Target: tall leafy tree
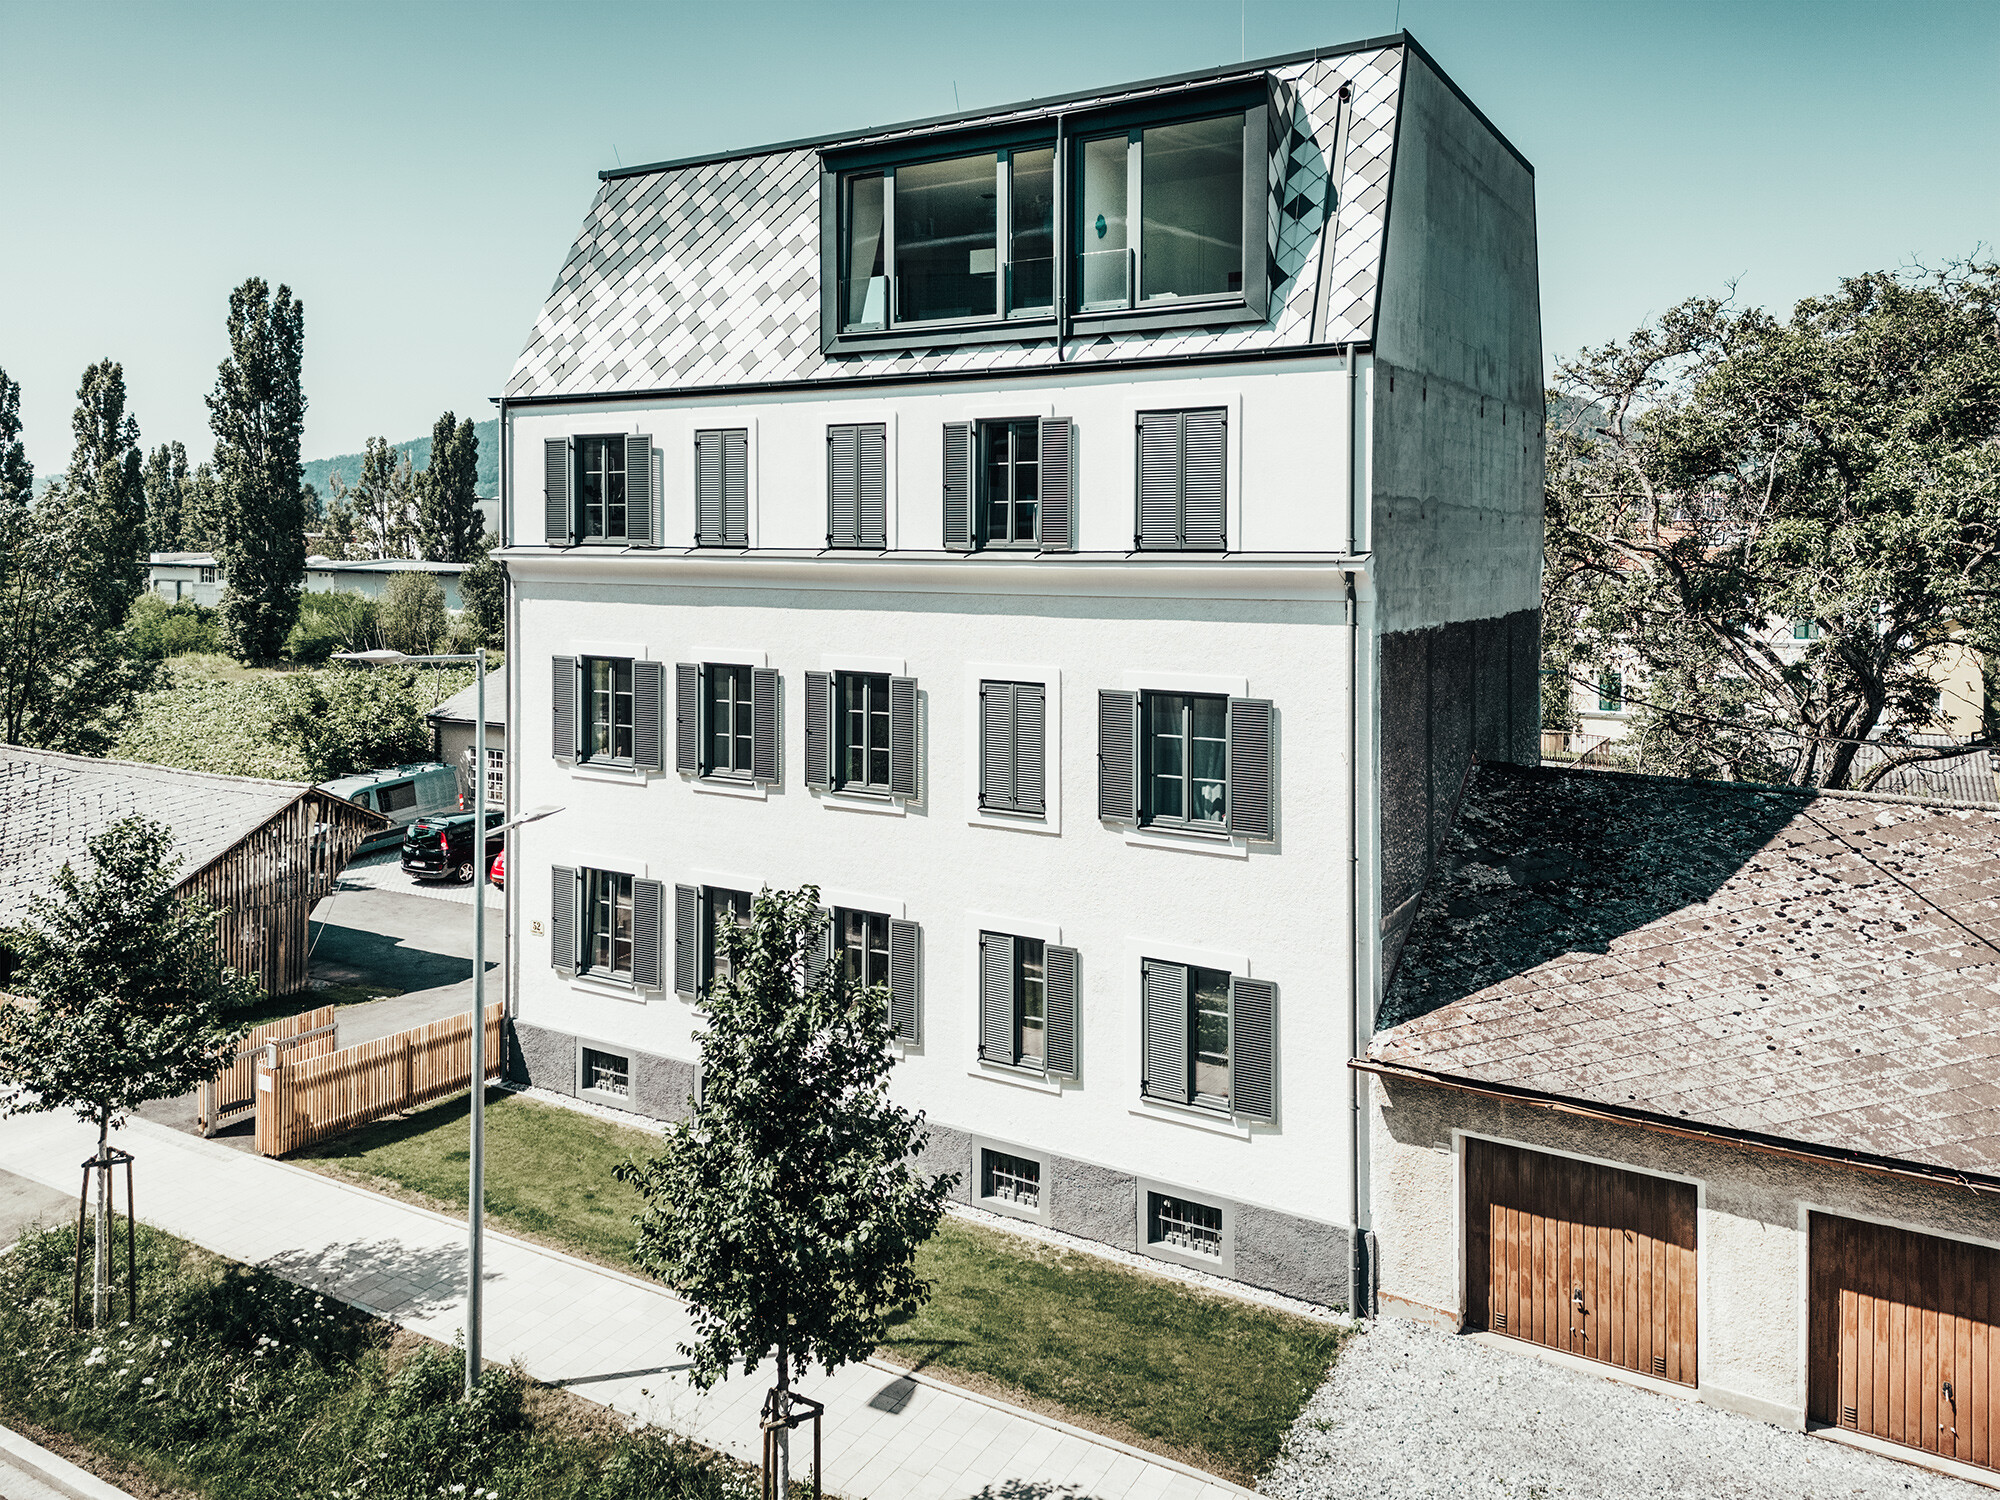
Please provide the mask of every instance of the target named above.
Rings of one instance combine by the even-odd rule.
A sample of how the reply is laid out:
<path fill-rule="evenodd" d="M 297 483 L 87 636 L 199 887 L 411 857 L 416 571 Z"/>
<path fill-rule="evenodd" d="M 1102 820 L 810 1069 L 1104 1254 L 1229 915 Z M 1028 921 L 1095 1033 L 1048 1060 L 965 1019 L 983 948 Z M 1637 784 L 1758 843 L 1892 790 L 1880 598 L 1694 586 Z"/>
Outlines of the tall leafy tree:
<path fill-rule="evenodd" d="M 231 351 L 207 400 L 216 441 L 214 462 L 222 515 L 221 552 L 227 583 L 221 607 L 234 653 L 249 663 L 275 661 L 296 618 L 304 571 L 306 515 L 299 450 L 306 404 L 302 386 L 304 307 L 283 284 L 273 296 L 263 280 L 252 277 L 231 293 L 228 322 Z"/>
<path fill-rule="evenodd" d="M 175 892 L 179 864 L 169 827 L 134 815 L 113 824 L 88 843 L 89 867 L 62 866 L 50 889 L 31 898 L 26 922 L 5 935 L 19 968 L 11 982 L 34 1003 L 0 1008 L 0 1078 L 10 1084 L 7 1113 L 69 1110 L 98 1129 L 98 1160 L 104 1160 L 110 1132 L 144 1103 L 185 1095 L 216 1070 L 221 1052 L 247 1030 L 231 1017 L 257 1000 L 256 983 L 221 964 L 214 930 L 215 910 Z M 98 1174 L 94 1308 L 98 1326 L 105 1324 L 110 1238 L 108 1174 Z"/>
<path fill-rule="evenodd" d="M 222 492 L 212 463 L 202 463 L 195 468 L 187 483 L 183 503 L 181 540 L 184 550 L 221 554 L 226 519 Z"/>
<path fill-rule="evenodd" d="M 434 424 L 429 460 L 418 485 L 418 540 L 424 560 L 459 563 L 473 561 L 479 553 L 485 525 L 477 506 L 478 442 L 472 420 L 455 423 L 454 414 L 447 410 Z"/>
<path fill-rule="evenodd" d="M 1937 275 L 1867 273 L 1797 305 L 1786 320 L 1711 298 L 1692 299 L 1627 339 L 1584 352 L 1558 369 L 1562 417 L 1549 432 L 1544 606 L 1557 665 L 1569 672 L 1632 664 L 1643 681 L 1633 737 L 1645 767 L 1677 773 L 1850 786 L 1860 743 L 1876 735 L 1894 749 L 1863 780 L 1877 779 L 1896 765 L 1952 752 L 1910 745 L 1911 732 L 1943 727 L 1935 700 L 1941 652 L 2000 650 L 2000 267 L 1961 266 Z M 1794 645 L 1785 621 L 1810 622 L 1813 639 Z"/>
<path fill-rule="evenodd" d="M 505 644 L 505 613 L 506 579 L 504 565 L 492 555 L 483 532 L 475 561 L 460 578 L 459 588 L 466 616 L 488 647 L 503 648 Z"/>
<path fill-rule="evenodd" d="M 30 496 L 32 474 L 18 450 L 18 390 L 0 374 L 13 398 L 0 406 L 0 612 L 0 740 L 82 753 L 102 753 L 112 741 L 111 723 L 151 680 L 155 665 L 126 639 L 123 626 L 144 585 L 145 500 L 136 422 L 126 410 L 122 368 L 108 359 L 85 370 L 72 427 L 77 441 L 68 472 L 38 497 Z"/>
<path fill-rule="evenodd" d="M 184 543 L 184 525 L 191 476 L 184 445 L 178 441 L 156 447 L 146 458 L 143 476 L 146 516 L 146 546 L 153 553 L 187 550 Z"/>
<path fill-rule="evenodd" d="M 729 957 L 729 977 L 710 986 L 697 1005 L 708 1021 L 701 1042 L 703 1093 L 691 1116 L 671 1129 L 661 1153 L 645 1163 L 628 1159 L 615 1172 L 643 1195 L 634 1260 L 688 1301 L 695 1322 L 690 1380 L 705 1390 L 736 1367 L 748 1374 L 767 1358 L 775 1360 L 777 1408 L 788 1414 L 790 1381 L 814 1363 L 831 1370 L 867 1356 L 884 1337 L 886 1318 L 920 1307 L 930 1287 L 915 1271 L 915 1252 L 933 1233 L 957 1174 L 924 1177 L 911 1162 L 926 1140 L 922 1117 L 889 1102 L 887 1084 L 894 1059 L 887 987 L 854 984 L 842 964 L 815 962 L 827 921 L 815 887 L 758 894 L 748 924 L 718 933 Z"/>

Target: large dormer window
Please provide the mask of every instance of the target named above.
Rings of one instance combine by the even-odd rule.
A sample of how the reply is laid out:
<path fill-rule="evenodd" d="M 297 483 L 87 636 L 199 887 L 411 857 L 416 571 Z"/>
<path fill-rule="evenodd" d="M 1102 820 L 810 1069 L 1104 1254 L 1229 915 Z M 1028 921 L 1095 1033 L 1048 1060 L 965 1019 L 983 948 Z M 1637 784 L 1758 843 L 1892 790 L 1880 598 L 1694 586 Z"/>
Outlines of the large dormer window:
<path fill-rule="evenodd" d="M 1076 225 L 1078 305 L 1083 312 L 1200 298 L 1241 298 L 1244 288 L 1245 218 L 1245 115 L 1241 111 L 1213 118 L 1140 127 L 1081 141 Z"/>

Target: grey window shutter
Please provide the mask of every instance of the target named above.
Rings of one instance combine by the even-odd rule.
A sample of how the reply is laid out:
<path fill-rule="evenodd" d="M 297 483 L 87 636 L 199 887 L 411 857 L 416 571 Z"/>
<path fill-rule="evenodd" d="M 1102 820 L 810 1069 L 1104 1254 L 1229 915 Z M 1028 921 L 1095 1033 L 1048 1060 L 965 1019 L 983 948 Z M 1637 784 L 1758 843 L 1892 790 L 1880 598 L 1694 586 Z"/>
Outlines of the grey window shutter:
<path fill-rule="evenodd" d="M 1014 684 L 999 682 L 982 682 L 980 688 L 980 801 L 983 808 L 1014 811 L 1017 807 L 1015 782 Z"/>
<path fill-rule="evenodd" d="M 634 879 L 633 884 L 633 942 L 632 975 L 634 985 L 639 988 L 656 989 L 661 988 L 664 964 L 664 919 L 665 885 L 661 882 L 648 879 Z"/>
<path fill-rule="evenodd" d="M 1181 545 L 1181 497 L 1180 414 L 1152 412 L 1138 416 L 1138 513 L 1134 546 L 1143 549 L 1178 549 Z"/>
<path fill-rule="evenodd" d="M 917 737 L 917 682 L 913 678 L 893 677 L 889 681 L 890 699 L 890 790 L 892 795 L 913 799 L 918 797 Z"/>
<path fill-rule="evenodd" d="M 918 923 L 892 918 L 889 924 L 890 1013 L 894 1034 L 900 1040 L 914 1044 L 921 1041 L 921 937 Z"/>
<path fill-rule="evenodd" d="M 758 783 L 777 784 L 778 778 L 780 733 L 779 716 L 779 674 L 776 669 L 752 668 L 752 779 Z"/>
<path fill-rule="evenodd" d="M 973 550 L 973 426 L 968 421 L 943 424 L 943 535 L 945 548 L 950 551 L 967 552 Z"/>
<path fill-rule="evenodd" d="M 1040 813 L 1044 811 L 1045 793 L 1044 731 L 1045 727 L 1045 690 L 1041 683 L 1013 684 L 1013 782 L 1016 809 L 1023 812 Z"/>
<path fill-rule="evenodd" d="M 1077 1072 L 1076 1062 L 1079 954 L 1074 948 L 1051 944 L 1045 948 L 1045 1005 L 1046 1009 L 1045 1060 L 1046 1069 L 1050 1074 L 1074 1078 Z"/>
<path fill-rule="evenodd" d="M 1040 544 L 1043 551 L 1073 551 L 1073 527 L 1075 479 L 1073 454 L 1074 432 L 1070 418 L 1043 418 L 1040 423 Z"/>
<path fill-rule="evenodd" d="M 634 764 L 639 768 L 656 771 L 663 770 L 663 729 L 665 674 L 665 663 L 647 660 L 637 660 L 632 663 L 633 689 Z"/>
<path fill-rule="evenodd" d="M 1183 502 L 1183 535 L 1186 548 L 1217 550 L 1225 548 L 1226 451 L 1227 439 L 1225 409 L 1194 410 L 1184 414 Z"/>
<path fill-rule="evenodd" d="M 980 936 L 980 1018 L 979 1049 L 982 1060 L 1012 1064 L 1017 1061 L 1014 1036 L 1015 1010 L 1015 973 L 1014 940 L 1010 935 L 982 932 Z"/>
<path fill-rule="evenodd" d="M 1234 1113 L 1269 1120 L 1273 1114 L 1273 1046 L 1275 987 L 1268 982 L 1233 976 L 1231 983 L 1231 1106 Z"/>
<path fill-rule="evenodd" d="M 1230 698 L 1227 711 L 1227 813 L 1229 832 L 1264 841 L 1275 840 L 1275 763 L 1273 725 L 1274 708 L 1271 700 Z"/>
<path fill-rule="evenodd" d="M 865 424 L 857 429 L 857 461 L 858 545 L 870 548 L 886 548 L 887 480 L 886 424 Z"/>
<path fill-rule="evenodd" d="M 579 678 L 577 657 L 557 656 L 552 659 L 552 754 L 556 759 L 573 760 L 578 753 L 578 708 Z"/>
<path fill-rule="evenodd" d="M 625 439 L 626 496 L 627 504 L 627 537 L 633 542 L 649 546 L 653 544 L 655 500 L 653 489 L 652 438 L 650 434 L 628 434 Z"/>
<path fill-rule="evenodd" d="M 718 431 L 700 431 L 695 437 L 696 542 L 698 546 L 720 546 L 724 541 L 723 497 L 723 446 Z"/>
<path fill-rule="evenodd" d="M 571 973 L 576 969 L 580 953 L 578 914 L 578 872 L 574 867 L 553 866 L 552 871 L 550 922 L 550 950 L 552 968 Z"/>
<path fill-rule="evenodd" d="M 811 940 L 806 957 L 805 983 L 808 988 L 815 984 L 831 963 L 833 952 L 833 934 L 832 912 L 827 908 L 821 906 L 818 910 L 821 923 L 816 937 Z"/>
<path fill-rule="evenodd" d="M 1098 816 L 1104 821 L 1137 822 L 1139 698 L 1133 691 L 1100 690 L 1098 724 Z"/>
<path fill-rule="evenodd" d="M 830 547 L 852 547 L 858 545 L 858 429 L 851 425 L 836 425 L 828 428 L 828 490 L 829 502 L 827 542 Z"/>
<path fill-rule="evenodd" d="M 695 999 L 699 978 L 699 891 L 695 886 L 675 885 L 674 965 L 674 988 L 679 995 L 688 999 Z"/>
<path fill-rule="evenodd" d="M 1143 1012 L 1142 1094 L 1150 1098 L 1185 1103 L 1189 1100 L 1189 1010 L 1187 976 L 1185 966 L 1144 959 L 1142 968 Z"/>
<path fill-rule="evenodd" d="M 701 665 L 693 663 L 677 663 L 675 668 L 676 684 L 676 755 L 675 768 L 678 773 L 701 774 L 701 759 L 700 690 Z"/>
<path fill-rule="evenodd" d="M 805 781 L 809 787 L 825 788 L 831 784 L 831 728 L 830 717 L 832 686 L 831 673 L 808 671 L 805 675 L 805 724 L 804 733 Z"/>
<path fill-rule="evenodd" d="M 569 470 L 570 466 L 570 441 L 567 437 L 545 439 L 545 538 L 548 545 L 568 546 L 572 544 L 574 511 Z"/>
<path fill-rule="evenodd" d="M 748 548 L 748 490 L 747 429 L 729 429 L 722 434 L 722 474 L 721 539 L 723 546 Z"/>

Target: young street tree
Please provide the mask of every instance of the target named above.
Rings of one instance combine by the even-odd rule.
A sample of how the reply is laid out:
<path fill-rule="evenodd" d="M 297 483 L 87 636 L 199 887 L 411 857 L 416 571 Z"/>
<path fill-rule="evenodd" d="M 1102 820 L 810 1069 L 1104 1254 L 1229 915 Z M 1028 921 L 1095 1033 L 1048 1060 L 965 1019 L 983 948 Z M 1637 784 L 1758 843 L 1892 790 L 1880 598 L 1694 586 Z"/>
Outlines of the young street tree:
<path fill-rule="evenodd" d="M 306 515 L 299 453 L 306 402 L 301 385 L 304 306 L 282 284 L 273 297 L 264 281 L 251 277 L 231 293 L 228 321 L 231 355 L 220 365 L 216 386 L 207 399 L 216 440 L 214 464 L 222 511 L 221 558 L 227 575 L 221 610 L 234 652 L 244 661 L 259 664 L 276 660 L 296 616 L 304 571 Z"/>
<path fill-rule="evenodd" d="M 230 1017 L 259 998 L 255 982 L 220 964 L 212 909 L 178 895 L 173 887 L 179 864 L 167 826 L 134 815 L 113 824 L 89 842 L 89 868 L 62 867 L 48 891 L 31 898 L 28 920 L 4 935 L 19 968 L 10 982 L 33 1003 L 0 1008 L 0 1078 L 12 1087 L 8 1113 L 69 1110 L 98 1129 L 98 1161 L 107 1161 L 108 1135 L 142 1104 L 187 1094 L 216 1070 L 221 1053 L 247 1030 Z M 98 1326 L 106 1322 L 110 1240 L 109 1173 L 98 1172 L 93 1309 Z"/>
<path fill-rule="evenodd" d="M 477 505 L 478 441 L 470 418 L 455 424 L 454 414 L 447 410 L 434 425 L 428 464 L 418 481 L 418 515 L 417 530 L 420 554 L 424 560 L 459 563 L 473 561 L 479 550 L 485 525 Z"/>
<path fill-rule="evenodd" d="M 1862 779 L 1871 782 L 1897 765 L 1953 752 L 1908 746 L 1908 733 L 1944 727 L 1935 701 L 1942 650 L 2000 651 L 2000 266 L 1965 266 L 1934 276 L 1868 273 L 1797 305 L 1788 321 L 1698 297 L 1622 342 L 1586 351 L 1560 368 L 1548 448 L 1544 614 L 1550 664 L 1559 669 L 1636 667 L 1644 682 L 1633 734 L 1644 768 L 1679 774 L 1848 786 L 1860 743 L 1877 734 L 1895 750 Z M 1793 643 L 1785 622 L 1807 622 L 1811 639 Z"/>
<path fill-rule="evenodd" d="M 152 679 L 153 664 L 126 641 L 123 626 L 144 584 L 145 499 L 136 423 L 126 410 L 122 368 L 108 359 L 84 371 L 73 421 L 76 444 L 67 474 L 33 498 L 32 472 L 19 445 L 18 387 L 0 372 L 0 741 L 64 751 L 102 754 L 113 739 L 108 725 Z"/>
<path fill-rule="evenodd" d="M 855 984 L 842 964 L 817 960 L 829 926 L 815 887 L 794 891 L 758 893 L 748 925 L 717 934 L 728 954 L 728 977 L 711 985 L 696 1005 L 708 1019 L 702 1039 L 702 1097 L 649 1162 L 625 1161 L 615 1171 L 644 1196 L 634 1260 L 688 1301 L 696 1324 L 690 1380 L 704 1390 L 738 1367 L 747 1375 L 768 1357 L 776 1363 L 775 1410 L 790 1414 L 790 1381 L 815 1363 L 830 1371 L 869 1354 L 883 1338 L 886 1318 L 918 1308 L 930 1288 L 915 1272 L 915 1252 L 933 1233 L 957 1174 L 925 1177 L 911 1165 L 926 1138 L 922 1118 L 888 1101 L 892 1030 L 886 989 Z M 782 1443 L 778 1494 L 789 1494 Z"/>

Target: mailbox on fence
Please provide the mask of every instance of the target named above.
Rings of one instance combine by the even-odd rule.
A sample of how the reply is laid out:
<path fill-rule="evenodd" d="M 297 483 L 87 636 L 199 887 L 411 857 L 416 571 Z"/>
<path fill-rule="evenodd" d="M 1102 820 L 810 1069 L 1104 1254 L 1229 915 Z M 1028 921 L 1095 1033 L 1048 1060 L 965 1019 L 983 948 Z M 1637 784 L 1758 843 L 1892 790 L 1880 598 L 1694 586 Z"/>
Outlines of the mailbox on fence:
<path fill-rule="evenodd" d="M 338 1045 L 335 1007 L 328 1005 L 256 1027 L 244 1038 L 227 1064 L 198 1090 L 198 1122 L 205 1137 L 248 1116 L 255 1110 L 257 1096 L 266 1090 L 258 1082 L 260 1066 L 280 1066 L 285 1059 L 314 1057 L 334 1051 Z"/>

